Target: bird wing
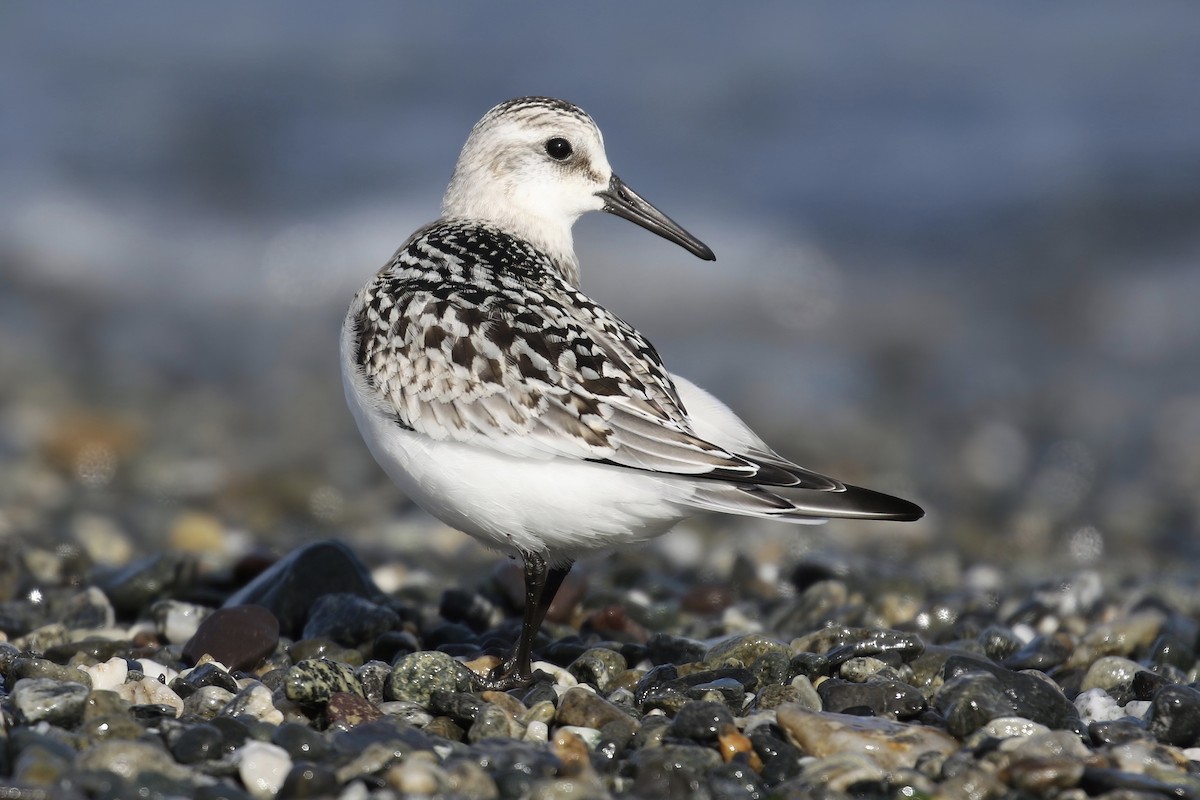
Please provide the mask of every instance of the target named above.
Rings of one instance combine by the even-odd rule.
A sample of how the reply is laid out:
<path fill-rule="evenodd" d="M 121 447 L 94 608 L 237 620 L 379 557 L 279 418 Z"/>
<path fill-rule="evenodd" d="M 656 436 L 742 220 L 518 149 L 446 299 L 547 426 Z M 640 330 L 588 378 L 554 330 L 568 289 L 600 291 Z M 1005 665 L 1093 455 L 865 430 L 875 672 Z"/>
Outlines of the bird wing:
<path fill-rule="evenodd" d="M 837 484 L 786 462 L 759 441 L 741 452 L 697 434 L 672 379 L 652 346 L 636 330 L 576 290 L 562 285 L 490 287 L 488 292 L 471 283 L 400 281 L 386 272 L 364 291 L 355 320 L 358 369 L 398 424 L 437 440 L 462 441 L 523 457 L 581 459 L 675 475 L 716 478 L 747 483 L 835 489 Z"/>

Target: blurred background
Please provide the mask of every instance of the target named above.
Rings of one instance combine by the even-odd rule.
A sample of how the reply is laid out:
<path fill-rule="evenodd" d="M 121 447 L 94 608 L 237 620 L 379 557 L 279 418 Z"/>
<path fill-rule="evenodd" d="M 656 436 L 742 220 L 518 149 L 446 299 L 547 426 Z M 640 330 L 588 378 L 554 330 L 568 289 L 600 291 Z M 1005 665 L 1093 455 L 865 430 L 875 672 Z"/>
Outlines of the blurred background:
<path fill-rule="evenodd" d="M 432 220 L 468 128 L 495 102 L 525 94 L 556 94 L 584 106 L 602 126 L 613 168 L 631 185 L 715 249 L 712 265 L 610 216 L 590 215 L 575 228 L 586 290 L 647 334 L 672 369 L 715 391 L 784 453 L 814 469 L 921 501 L 930 516 L 914 526 L 829 525 L 818 532 L 737 520 L 699 520 L 658 544 L 682 561 L 715 557 L 693 543 L 707 532 L 754 528 L 788 558 L 809 548 L 863 548 L 886 555 L 939 547 L 959 560 L 1014 565 L 1195 569 L 1200 504 L 1200 6 L 1180 3 L 721 3 L 711 1 L 644 5 L 231 3 L 6 4 L 0 13 L 0 534 L 81 543 L 101 562 L 166 548 L 285 546 L 335 534 L 382 552 L 421 552 L 438 526 L 406 506 L 371 460 L 343 403 L 336 353 L 339 324 L 350 298 L 418 224 Z M 491 558 L 457 533 L 444 545 Z M 727 555 L 747 541 L 724 536 Z"/>

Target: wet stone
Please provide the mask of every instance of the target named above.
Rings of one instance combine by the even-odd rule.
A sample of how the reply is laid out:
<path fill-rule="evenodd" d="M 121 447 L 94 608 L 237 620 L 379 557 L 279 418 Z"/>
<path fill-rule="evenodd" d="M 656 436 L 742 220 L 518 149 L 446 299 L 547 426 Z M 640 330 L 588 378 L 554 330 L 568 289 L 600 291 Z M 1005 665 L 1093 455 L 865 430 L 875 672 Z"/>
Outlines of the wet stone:
<path fill-rule="evenodd" d="M 326 703 L 335 692 L 347 692 L 362 695 L 362 688 L 351 667 L 343 663 L 333 661 L 308 659 L 297 663 L 286 672 L 284 680 L 284 692 L 288 699 L 302 706 L 318 706 Z"/>
<path fill-rule="evenodd" d="M 1107 656 L 1098 659 L 1092 663 L 1082 679 L 1080 687 L 1081 691 L 1087 691 L 1091 689 L 1098 688 L 1108 691 L 1122 685 L 1129 685 L 1137 673 L 1146 670 L 1143 666 L 1129 659 L 1117 656 Z"/>
<path fill-rule="evenodd" d="M 685 693 L 688 698 L 699 701 L 718 701 L 729 708 L 740 712 L 745 702 L 746 689 L 742 683 L 733 678 L 719 678 L 703 683 L 691 685 L 686 689 Z"/>
<path fill-rule="evenodd" d="M 342 592 L 323 595 L 313 603 L 303 629 L 302 638 L 328 638 L 345 646 L 353 646 L 372 641 L 381 634 L 396 627 L 401 619 L 392 609 L 377 604 L 356 594 Z"/>
<path fill-rule="evenodd" d="M 337 797 L 340 785 L 334 770 L 328 766 L 305 760 L 296 760 L 293 754 L 293 763 L 277 795 L 280 800 L 300 800 L 304 798 L 316 798 Z"/>
<path fill-rule="evenodd" d="M 672 797 L 694 793 L 706 785 L 709 772 L 720 766 L 722 762 L 717 752 L 712 748 L 673 744 L 665 744 L 660 747 L 644 748 L 635 751 L 631 756 L 626 767 L 640 795 L 644 797 Z"/>
<path fill-rule="evenodd" d="M 238 691 L 237 682 L 230 674 L 216 664 L 209 662 L 192 669 L 187 675 L 179 678 L 172 682 L 171 687 L 175 692 L 185 699 L 199 689 L 209 686 L 216 686 L 232 694 Z"/>
<path fill-rule="evenodd" d="M 225 753 L 222 732 L 215 726 L 208 724 L 197 724 L 182 730 L 170 743 L 170 750 L 176 760 L 182 764 L 192 764 L 220 757 Z"/>
<path fill-rule="evenodd" d="M 205 618 L 183 648 L 183 657 L 194 663 L 206 654 L 233 670 L 249 670 L 274 651 L 279 640 L 280 626 L 274 615 L 266 609 L 256 605 L 242 605 L 222 607 Z"/>
<path fill-rule="evenodd" d="M 562 766 L 560 760 L 544 747 L 511 739 L 484 739 L 471 745 L 462 757 L 481 767 L 495 783 L 502 797 L 528 797 L 536 781 L 554 777 Z"/>
<path fill-rule="evenodd" d="M 1070 638 L 1064 634 L 1056 634 L 1048 636 L 1036 636 L 1017 651 L 1003 660 L 1003 666 L 1013 671 L 1029 669 L 1048 671 L 1063 664 L 1067 661 L 1074 649 L 1074 644 Z"/>
<path fill-rule="evenodd" d="M 784 657 L 790 657 L 790 651 L 785 644 L 760 634 L 748 634 L 727 639 L 709 648 L 703 657 L 704 663 L 713 668 L 729 666 L 749 667 L 761 658 L 772 654 Z"/>
<path fill-rule="evenodd" d="M 330 730 L 335 731 L 348 729 L 380 718 L 384 715 L 378 708 L 359 694 L 338 691 L 333 693 L 329 698 L 324 713 Z"/>
<path fill-rule="evenodd" d="M 306 725 L 294 722 L 284 722 L 273 732 L 271 742 L 286 750 L 295 762 L 306 761 L 320 762 L 329 750 L 326 735 Z"/>
<path fill-rule="evenodd" d="M 628 665 L 620 653 L 606 648 L 590 648 L 568 665 L 568 671 L 580 682 L 595 686 L 603 695 L 615 688 L 615 680 L 627 669 Z"/>
<path fill-rule="evenodd" d="M 6 684 L 11 685 L 22 679 L 44 679 L 62 682 L 72 682 L 91 687 L 91 679 L 86 673 L 73 667 L 63 666 L 42 658 L 19 657 L 12 660 L 6 676 Z"/>
<path fill-rule="evenodd" d="M 432 693 L 428 706 L 428 710 L 435 715 L 447 716 L 460 725 L 468 728 L 476 719 L 486 703 L 476 694 L 466 692 L 457 692 L 438 690 Z"/>
<path fill-rule="evenodd" d="M 185 643 L 194 636 L 201 622 L 214 611 L 211 608 L 174 599 L 166 599 L 155 602 L 150 608 L 157 634 L 166 641 L 172 643 Z"/>
<path fill-rule="evenodd" d="M 1200 742 L 1200 690 L 1184 685 L 1168 685 L 1156 691 L 1151 700 L 1151 704 L 1146 716 L 1146 726 L 1151 735 L 1161 742 L 1183 748 L 1196 747 Z"/>
<path fill-rule="evenodd" d="M 765 796 L 765 789 L 762 778 L 756 771 L 745 764 L 736 761 L 715 766 L 707 774 L 706 783 L 713 797 L 719 800 L 754 800 Z"/>
<path fill-rule="evenodd" d="M 12 691 L 11 702 L 19 717 L 27 723 L 45 722 L 70 728 L 83 716 L 85 702 L 90 689 L 78 683 L 61 682 L 49 679 L 27 678 L 17 681 Z"/>
<path fill-rule="evenodd" d="M 824 712 L 810 712 L 796 706 L 785 705 L 777 709 L 778 724 L 796 745 L 807 754 L 822 758 L 839 754 L 863 754 L 885 769 L 912 767 L 920 756 L 931 751 L 947 755 L 959 749 L 956 741 L 938 729 L 911 723 L 901 723 L 879 718 L 851 716 Z"/>
<path fill-rule="evenodd" d="M 483 705 L 467 732 L 467 741 L 474 743 L 486 739 L 499 737 L 514 738 L 520 734 L 519 726 L 515 722 L 511 714 L 494 704 L 488 703 Z"/>
<path fill-rule="evenodd" d="M 924 696 L 912 686 L 896 680 L 876 680 L 863 683 L 853 683 L 836 679 L 829 679 L 821 683 L 817 690 L 821 700 L 821 707 L 826 711 L 844 713 L 860 713 L 863 709 L 876 716 L 893 716 L 900 719 L 908 719 L 919 715 L 926 707 Z"/>
<path fill-rule="evenodd" d="M 632 721 L 629 715 L 608 701 L 583 688 L 575 687 L 567 690 L 560 699 L 555 718 L 556 722 L 561 725 L 570 725 L 600 729 L 612 721 Z"/>
<path fill-rule="evenodd" d="M 370 661 L 355 669 L 354 673 L 360 684 L 363 696 L 373 704 L 378 705 L 384 701 L 384 693 L 387 680 L 391 673 L 391 667 L 386 663 L 379 661 Z"/>
<path fill-rule="evenodd" d="M 647 643 L 647 656 L 654 665 L 680 665 L 700 661 L 704 658 L 705 648 L 702 643 L 681 637 L 662 633 L 653 634 Z"/>
<path fill-rule="evenodd" d="M 439 690 L 452 692 L 471 690 L 471 677 L 467 669 L 447 654 L 435 651 L 425 651 L 408 655 L 398 660 L 386 685 L 385 697 L 390 700 L 407 700 L 427 706 L 433 693 Z"/>
<path fill-rule="evenodd" d="M 197 575 L 197 563 L 194 557 L 172 553 L 166 553 L 146 557 L 120 568 L 97 570 L 92 577 L 92 582 L 106 597 L 118 614 L 125 616 L 136 616 L 156 599 L 185 589 L 194 583 Z"/>
<path fill-rule="evenodd" d="M 351 550 L 340 542 L 329 540 L 304 546 L 290 553 L 263 572 L 249 584 L 227 600 L 225 606 L 260 605 L 270 611 L 278 620 L 281 634 L 294 639 L 299 638 L 314 603 L 323 595 L 335 593 L 348 593 L 374 601 L 384 597 L 371 578 L 369 571 Z"/>
<path fill-rule="evenodd" d="M 728 707 L 720 702 L 692 701 L 678 711 L 666 735 L 676 738 L 689 739 L 699 742 L 706 743 L 714 741 L 722 729 L 733 725 L 733 717 Z"/>
<path fill-rule="evenodd" d="M 950 734 L 962 738 L 991 719 L 1003 716 L 1020 716 L 1039 722 L 1051 728 L 1071 730 L 1083 735 L 1084 728 L 1075 707 L 1049 679 L 1038 677 L 1033 673 L 1014 673 L 985 660 L 958 655 L 950 657 L 944 664 L 945 683 L 934 696 L 935 707 L 945 717 Z"/>

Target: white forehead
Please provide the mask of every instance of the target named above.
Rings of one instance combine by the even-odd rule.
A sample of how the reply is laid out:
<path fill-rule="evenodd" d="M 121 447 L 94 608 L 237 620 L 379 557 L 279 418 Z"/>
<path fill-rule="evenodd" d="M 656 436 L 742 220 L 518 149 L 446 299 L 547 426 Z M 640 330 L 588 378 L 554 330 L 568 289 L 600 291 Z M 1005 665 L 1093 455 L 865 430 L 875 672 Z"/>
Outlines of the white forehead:
<path fill-rule="evenodd" d="M 524 97 L 507 101 L 494 107 L 473 127 L 468 142 L 478 148 L 496 148 L 511 144 L 522 144 L 545 141 L 557 136 L 565 138 L 578 150 L 585 150 L 595 154 L 603 154 L 603 139 L 600 131 L 590 116 L 577 106 L 558 99 L 542 97 Z"/>

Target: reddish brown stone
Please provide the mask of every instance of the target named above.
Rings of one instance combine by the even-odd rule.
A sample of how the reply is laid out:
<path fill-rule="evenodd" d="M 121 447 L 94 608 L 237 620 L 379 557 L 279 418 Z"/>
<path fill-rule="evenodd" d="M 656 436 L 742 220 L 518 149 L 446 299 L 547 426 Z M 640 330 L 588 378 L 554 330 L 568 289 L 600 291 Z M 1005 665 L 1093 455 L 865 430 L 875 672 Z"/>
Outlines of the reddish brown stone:
<path fill-rule="evenodd" d="M 343 729 L 354 727 L 363 723 L 382 718 L 383 714 L 375 705 L 360 695 L 347 692 L 333 692 L 330 697 L 325 709 L 325 716 L 330 726 L 336 726 Z"/>
<path fill-rule="evenodd" d="M 195 663 L 206 653 L 231 670 L 245 670 L 250 669 L 275 650 L 280 634 L 278 621 L 270 612 L 260 606 L 247 605 L 218 609 L 201 622 L 192 638 L 185 644 L 182 653 L 185 660 Z"/>

